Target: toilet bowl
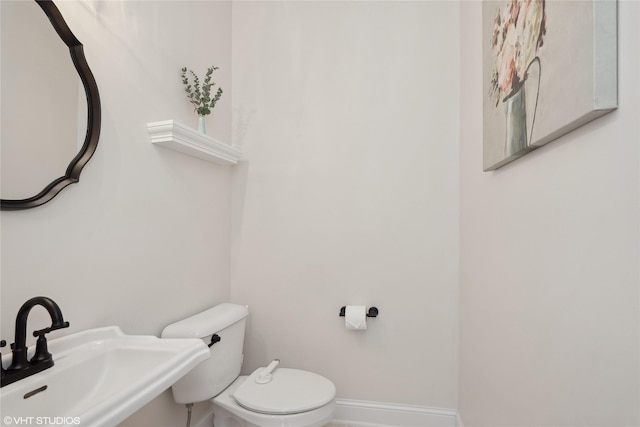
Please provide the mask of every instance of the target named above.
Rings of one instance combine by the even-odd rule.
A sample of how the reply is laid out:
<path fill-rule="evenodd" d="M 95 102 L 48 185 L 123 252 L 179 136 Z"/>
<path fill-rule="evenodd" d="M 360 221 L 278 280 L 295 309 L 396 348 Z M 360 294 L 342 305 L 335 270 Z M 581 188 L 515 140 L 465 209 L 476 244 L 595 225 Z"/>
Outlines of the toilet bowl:
<path fill-rule="evenodd" d="M 318 380 L 325 380 L 326 384 L 317 388 L 301 385 L 305 375 L 297 381 L 282 386 L 282 390 L 271 389 L 269 385 L 265 388 L 256 387 L 255 396 L 251 396 L 252 389 L 245 395 L 237 392 L 239 388 L 241 393 L 246 386 L 251 386 L 255 376 L 262 368 L 258 368 L 251 376 L 241 376 L 237 379 L 224 391 L 212 399 L 215 427 L 274 427 L 291 426 L 320 427 L 330 422 L 335 411 L 335 389 L 330 381 L 323 377 L 309 372 L 283 368 L 277 369 L 274 373 L 275 381 L 279 381 L 282 374 L 293 376 L 299 374 L 307 374 L 316 375 Z M 271 396 L 261 396 L 262 390 Z M 282 378 L 284 382 L 293 378 Z M 290 394 L 295 394 L 292 400 Z M 243 402 L 243 398 L 250 400 Z"/>
<path fill-rule="evenodd" d="M 248 307 L 225 302 L 208 310 L 167 326 L 162 333 L 162 338 L 202 338 L 211 348 L 211 357 L 199 365 L 172 386 L 173 399 L 178 403 L 185 404 L 211 400 L 214 417 L 214 427 L 320 427 L 331 421 L 335 410 L 335 386 L 329 379 L 308 371 L 279 367 L 280 361 L 275 359 L 268 366 L 256 369 L 250 376 L 240 376 L 245 327 Z"/>

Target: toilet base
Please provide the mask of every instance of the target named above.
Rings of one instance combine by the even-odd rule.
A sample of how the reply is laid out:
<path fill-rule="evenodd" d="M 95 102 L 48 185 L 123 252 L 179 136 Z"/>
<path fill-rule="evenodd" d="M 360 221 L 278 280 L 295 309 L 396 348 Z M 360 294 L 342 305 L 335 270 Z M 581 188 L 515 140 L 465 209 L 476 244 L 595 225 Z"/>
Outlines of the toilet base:
<path fill-rule="evenodd" d="M 248 410 L 238 405 L 233 398 L 232 394 L 235 390 L 247 377 L 242 376 L 237 379 L 226 389 L 213 399 L 212 398 L 214 418 L 213 423 L 214 427 L 321 427 L 328 423 L 332 420 L 335 410 L 335 400 L 322 407 L 318 408 L 314 410 L 301 413 L 285 415 L 275 415 L 259 413 Z"/>

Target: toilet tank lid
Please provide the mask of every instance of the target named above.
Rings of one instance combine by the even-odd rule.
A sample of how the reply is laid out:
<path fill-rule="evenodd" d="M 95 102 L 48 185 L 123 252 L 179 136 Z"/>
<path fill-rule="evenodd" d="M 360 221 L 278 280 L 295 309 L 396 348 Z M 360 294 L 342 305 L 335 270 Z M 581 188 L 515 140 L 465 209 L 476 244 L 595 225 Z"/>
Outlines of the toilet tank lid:
<path fill-rule="evenodd" d="M 214 307 L 169 325 L 162 331 L 161 338 L 203 338 L 218 332 L 231 325 L 245 318 L 248 314 L 248 306 L 229 303 L 223 303 Z"/>

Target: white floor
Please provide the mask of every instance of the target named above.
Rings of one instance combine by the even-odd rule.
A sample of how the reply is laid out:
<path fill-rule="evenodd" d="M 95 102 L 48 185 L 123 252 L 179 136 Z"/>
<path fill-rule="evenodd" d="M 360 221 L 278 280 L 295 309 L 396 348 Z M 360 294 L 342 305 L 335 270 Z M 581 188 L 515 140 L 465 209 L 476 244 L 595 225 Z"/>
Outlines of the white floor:
<path fill-rule="evenodd" d="M 393 425 L 385 424 L 358 423 L 348 422 L 347 423 L 343 422 L 330 422 L 330 423 L 323 426 L 324 427 L 394 427 Z"/>
<path fill-rule="evenodd" d="M 374 426 L 371 424 L 366 424 L 344 423 L 332 422 L 323 426 L 324 427 L 367 427 Z M 378 426 L 382 427 L 382 424 Z M 392 426 L 387 426 L 390 427 Z"/>

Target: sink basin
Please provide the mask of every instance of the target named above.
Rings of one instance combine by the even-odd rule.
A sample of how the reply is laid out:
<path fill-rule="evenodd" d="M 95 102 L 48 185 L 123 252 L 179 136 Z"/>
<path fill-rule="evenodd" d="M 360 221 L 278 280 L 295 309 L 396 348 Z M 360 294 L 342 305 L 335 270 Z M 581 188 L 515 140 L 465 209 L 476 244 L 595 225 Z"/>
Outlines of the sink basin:
<path fill-rule="evenodd" d="M 202 361 L 210 357 L 208 346 L 200 339 L 163 339 L 153 336 L 142 336 L 126 335 L 116 326 L 88 330 L 49 341 L 49 352 L 53 355 L 55 366 L 0 389 L 0 406 L 2 410 L 2 425 L 30 424 L 44 426 L 51 425 L 114 426 L 121 422 L 172 385 Z M 4 367 L 8 364 L 10 354 L 2 358 Z"/>

